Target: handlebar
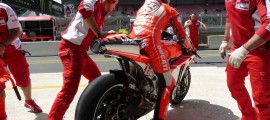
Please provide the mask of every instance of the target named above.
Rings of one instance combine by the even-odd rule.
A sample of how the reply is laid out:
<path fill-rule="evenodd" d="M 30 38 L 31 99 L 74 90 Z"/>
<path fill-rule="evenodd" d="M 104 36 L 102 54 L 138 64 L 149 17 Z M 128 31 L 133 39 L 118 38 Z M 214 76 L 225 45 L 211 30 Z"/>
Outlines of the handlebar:
<path fill-rule="evenodd" d="M 194 54 L 196 57 L 201 58 L 201 56 L 196 52 L 198 51 L 190 51 L 190 53 Z"/>
<path fill-rule="evenodd" d="M 22 54 L 25 56 L 27 54 L 31 56 L 31 53 L 25 50 L 22 50 Z"/>

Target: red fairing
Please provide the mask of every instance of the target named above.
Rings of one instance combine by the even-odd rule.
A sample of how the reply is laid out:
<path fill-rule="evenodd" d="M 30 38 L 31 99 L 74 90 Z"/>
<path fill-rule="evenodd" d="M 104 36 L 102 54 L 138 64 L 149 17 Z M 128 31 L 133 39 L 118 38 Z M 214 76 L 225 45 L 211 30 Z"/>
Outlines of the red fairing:
<path fill-rule="evenodd" d="M 109 53 L 118 55 L 126 57 L 136 61 L 139 62 L 145 63 L 149 63 L 149 58 L 146 56 L 139 54 L 137 54 L 125 52 L 114 50 L 108 50 Z"/>
<path fill-rule="evenodd" d="M 184 64 L 189 61 L 189 60 L 194 58 L 195 56 L 191 54 L 185 54 L 187 55 L 183 55 L 180 60 L 178 60 L 171 65 L 171 69 L 181 69 L 179 68 L 183 65 L 181 64 Z"/>
<path fill-rule="evenodd" d="M 182 55 L 182 49 L 181 47 L 177 42 L 173 41 L 169 41 L 161 40 L 161 44 L 164 50 L 165 56 L 166 54 L 167 59 L 174 58 L 178 57 Z"/>
<path fill-rule="evenodd" d="M 173 41 L 169 41 L 161 40 L 161 44 L 164 50 L 164 54 L 166 55 L 167 59 L 175 58 L 181 56 L 182 54 L 182 49 L 181 47 L 177 42 Z M 137 54 L 125 52 L 114 50 L 108 50 L 109 53 L 115 54 L 127 57 L 128 58 L 132 59 L 136 61 L 144 63 L 148 63 L 149 62 L 149 58 L 146 56 L 139 54 Z M 110 41 L 114 40 L 116 39 L 110 38 L 106 38 Z M 103 40 L 106 39 L 105 37 Z"/>
<path fill-rule="evenodd" d="M 129 38 L 128 35 L 124 34 L 108 34 L 108 35 L 101 37 L 100 40 L 110 40 L 108 41 L 112 40 L 121 39 L 125 39 Z"/>

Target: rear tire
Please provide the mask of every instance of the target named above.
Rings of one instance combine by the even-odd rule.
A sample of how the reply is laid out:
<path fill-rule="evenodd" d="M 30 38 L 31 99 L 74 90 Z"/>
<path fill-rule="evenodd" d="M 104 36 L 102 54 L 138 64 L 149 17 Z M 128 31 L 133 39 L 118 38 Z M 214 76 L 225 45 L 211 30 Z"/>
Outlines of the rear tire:
<path fill-rule="evenodd" d="M 178 81 L 174 87 L 171 93 L 170 102 L 173 106 L 174 105 L 181 103 L 187 94 L 190 86 L 191 80 L 191 74 L 189 68 L 190 67 L 188 67 L 185 72 L 183 78 L 180 80 L 178 80 Z M 180 79 L 180 75 L 179 77 L 178 79 Z"/>
<path fill-rule="evenodd" d="M 99 77 L 86 87 L 79 99 L 76 109 L 75 116 L 75 120 L 114 120 L 114 118 L 121 119 L 122 113 L 124 111 L 120 111 L 125 108 L 126 100 L 126 96 L 125 85 L 124 80 L 120 79 L 117 79 L 115 74 L 108 74 Z"/>

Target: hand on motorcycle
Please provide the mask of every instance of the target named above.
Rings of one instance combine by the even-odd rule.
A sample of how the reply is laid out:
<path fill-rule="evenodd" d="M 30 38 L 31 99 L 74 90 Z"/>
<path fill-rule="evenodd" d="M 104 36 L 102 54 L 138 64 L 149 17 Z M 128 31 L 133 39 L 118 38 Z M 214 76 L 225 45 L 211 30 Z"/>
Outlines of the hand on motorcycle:
<path fill-rule="evenodd" d="M 222 41 L 222 42 L 219 48 L 219 52 L 222 58 L 224 59 L 226 56 L 226 51 L 228 47 L 228 41 Z"/>
<path fill-rule="evenodd" d="M 246 56 L 249 52 L 247 49 L 242 46 L 241 47 L 235 50 L 230 54 L 229 63 L 233 68 L 239 68 L 242 62 L 245 58 Z"/>

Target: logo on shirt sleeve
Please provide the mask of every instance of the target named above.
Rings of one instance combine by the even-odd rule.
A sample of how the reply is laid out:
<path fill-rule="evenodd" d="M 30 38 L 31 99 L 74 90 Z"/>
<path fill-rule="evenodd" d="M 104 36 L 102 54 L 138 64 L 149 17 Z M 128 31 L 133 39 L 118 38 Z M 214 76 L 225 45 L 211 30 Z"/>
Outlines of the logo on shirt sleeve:
<path fill-rule="evenodd" d="M 235 8 L 237 9 L 244 10 L 249 10 L 250 2 L 250 0 L 237 0 Z"/>

